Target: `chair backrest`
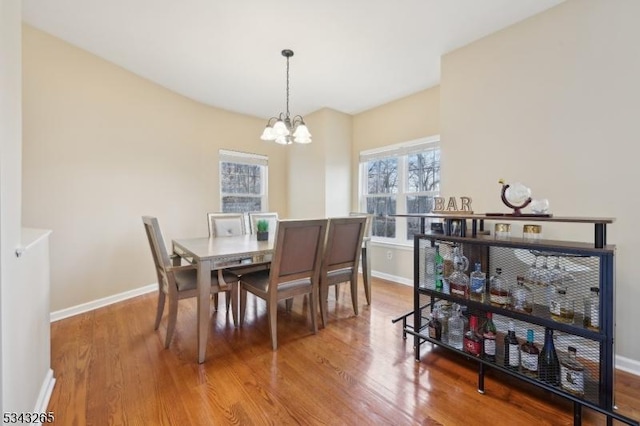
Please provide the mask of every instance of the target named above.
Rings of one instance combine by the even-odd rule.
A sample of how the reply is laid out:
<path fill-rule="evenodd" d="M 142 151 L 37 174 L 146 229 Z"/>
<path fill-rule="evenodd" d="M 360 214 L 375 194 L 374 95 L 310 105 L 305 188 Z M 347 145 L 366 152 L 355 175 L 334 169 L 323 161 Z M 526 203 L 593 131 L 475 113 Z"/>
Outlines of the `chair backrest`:
<path fill-rule="evenodd" d="M 328 229 L 323 260 L 322 273 L 323 275 L 330 271 L 341 269 L 350 268 L 357 271 L 367 221 L 367 217 L 361 215 L 355 216 L 329 219 Z"/>
<path fill-rule="evenodd" d="M 372 223 L 373 219 L 373 214 L 371 214 L 364 212 L 350 212 L 349 215 L 351 217 L 363 216 L 367 218 L 365 229 L 364 238 L 370 238 L 371 236 Z"/>
<path fill-rule="evenodd" d="M 216 213 L 207 213 L 209 232 L 209 236 L 214 237 L 223 237 L 243 235 L 247 233 L 247 230 L 245 226 L 245 213 Z"/>
<path fill-rule="evenodd" d="M 171 265 L 170 260 L 159 225 L 157 218 L 148 216 L 143 216 L 142 218 L 146 233 L 150 246 L 159 282 L 166 291 L 168 284 L 167 268 Z"/>
<path fill-rule="evenodd" d="M 269 225 L 268 231 L 274 235 L 276 234 L 278 225 L 278 212 L 253 212 L 249 214 L 249 220 L 251 228 L 251 234 L 257 234 L 257 222 L 260 220 L 266 220 Z"/>
<path fill-rule="evenodd" d="M 278 223 L 270 272 L 270 288 L 282 282 L 287 282 L 309 278 L 314 285 L 318 283 L 326 234 L 327 224 L 327 219 L 313 219 L 311 220 L 285 220 Z"/>

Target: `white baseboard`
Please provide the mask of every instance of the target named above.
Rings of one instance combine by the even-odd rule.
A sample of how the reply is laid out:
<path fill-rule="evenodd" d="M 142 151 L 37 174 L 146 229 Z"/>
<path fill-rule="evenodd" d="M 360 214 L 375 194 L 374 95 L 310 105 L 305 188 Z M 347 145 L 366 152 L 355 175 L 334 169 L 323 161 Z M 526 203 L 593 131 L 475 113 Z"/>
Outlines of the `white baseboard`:
<path fill-rule="evenodd" d="M 413 279 L 409 279 L 389 274 L 377 271 L 372 271 L 371 274 L 374 277 L 386 280 L 386 281 L 390 281 L 409 286 L 413 286 L 414 284 Z"/>
<path fill-rule="evenodd" d="M 157 291 L 158 287 L 157 283 L 156 283 L 110 296 L 100 299 L 50 313 L 50 321 L 53 322 L 66 318 L 90 311 L 138 296 L 152 292 Z"/>
<path fill-rule="evenodd" d="M 620 369 L 621 370 L 635 375 L 640 376 L 640 361 L 635 360 L 617 355 L 616 354 L 615 360 L 615 364 L 616 369 Z"/>
<path fill-rule="evenodd" d="M 56 380 L 54 377 L 53 370 L 49 369 L 42 384 L 33 412 L 36 413 L 47 413 L 48 404 L 55 385 Z"/>

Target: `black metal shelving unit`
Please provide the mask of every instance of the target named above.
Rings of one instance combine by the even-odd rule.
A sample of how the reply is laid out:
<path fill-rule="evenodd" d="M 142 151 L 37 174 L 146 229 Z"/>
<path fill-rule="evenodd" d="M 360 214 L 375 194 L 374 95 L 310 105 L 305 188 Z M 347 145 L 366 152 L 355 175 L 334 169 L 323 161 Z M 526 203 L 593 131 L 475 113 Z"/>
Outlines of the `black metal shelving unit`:
<path fill-rule="evenodd" d="M 484 375 L 487 368 L 497 370 L 571 400 L 574 404 L 574 424 L 581 424 L 582 406 L 606 414 L 608 425 L 615 419 L 631 425 L 639 425 L 638 421 L 614 413 L 614 335 L 615 327 L 614 304 L 615 298 L 614 265 L 615 247 L 606 245 L 606 225 L 614 221 L 610 218 L 572 218 L 500 217 L 481 215 L 425 215 L 408 215 L 421 218 L 422 224 L 426 218 L 444 218 L 445 234 L 417 234 L 414 241 L 414 302 L 413 311 L 395 320 L 403 322 L 403 337 L 413 335 L 415 358 L 419 362 L 421 345 L 430 342 L 478 361 L 478 391 L 484 394 Z M 565 349 L 558 341 L 570 341 L 572 346 L 577 346 L 589 378 L 584 397 L 578 397 L 562 389 L 504 367 L 500 353 L 496 362 L 490 362 L 455 349 L 444 342 L 429 338 L 426 328 L 429 312 L 438 300 L 445 300 L 467 306 L 468 312 L 481 316 L 487 312 L 492 312 L 497 322 L 513 320 L 523 328 L 536 328 L 538 337 L 544 335 L 539 331 L 549 327 L 557 332 L 556 349 L 560 355 Z M 570 265 L 576 272 L 575 286 L 570 291 L 579 302 L 573 324 L 554 322 L 545 303 L 544 289 L 536 289 L 534 296 L 535 306 L 531 315 L 489 304 L 489 277 L 497 266 L 508 272 L 505 277 L 510 284 L 515 282 L 516 275 L 522 275 L 537 256 L 548 257 Z M 454 245 L 461 247 L 470 264 L 481 263 L 483 271 L 487 272 L 487 293 L 483 301 L 464 299 L 435 288 L 435 279 L 428 260 L 432 259 L 437 247 L 446 257 L 448 248 Z M 594 225 L 594 244 L 574 242 L 543 240 L 527 240 L 517 237 L 497 239 L 484 233 L 485 221 L 509 222 L 513 221 L 587 223 Z M 582 326 L 582 299 L 593 285 L 599 287 L 599 330 L 595 331 Z M 458 220 L 459 235 L 450 235 L 452 220 Z M 498 332 L 506 332 L 503 323 Z M 407 323 L 408 317 L 413 319 L 413 325 Z"/>

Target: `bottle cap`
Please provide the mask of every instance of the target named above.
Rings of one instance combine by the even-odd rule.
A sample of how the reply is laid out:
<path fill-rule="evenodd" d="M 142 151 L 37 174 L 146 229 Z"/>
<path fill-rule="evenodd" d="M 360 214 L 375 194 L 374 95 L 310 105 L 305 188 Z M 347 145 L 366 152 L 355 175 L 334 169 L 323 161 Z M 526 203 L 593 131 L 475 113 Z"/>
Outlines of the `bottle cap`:
<path fill-rule="evenodd" d="M 529 342 L 533 342 L 534 340 L 534 331 L 532 329 L 528 329 L 527 332 L 527 339 Z"/>

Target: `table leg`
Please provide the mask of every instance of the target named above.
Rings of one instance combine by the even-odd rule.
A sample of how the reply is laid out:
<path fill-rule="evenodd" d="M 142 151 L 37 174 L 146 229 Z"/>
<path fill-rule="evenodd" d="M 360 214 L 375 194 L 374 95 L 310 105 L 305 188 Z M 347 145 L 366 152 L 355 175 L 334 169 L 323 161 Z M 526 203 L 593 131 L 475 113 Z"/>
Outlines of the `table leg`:
<path fill-rule="evenodd" d="M 200 260 L 197 265 L 197 316 L 198 362 L 203 363 L 205 359 L 208 336 L 208 325 L 210 300 L 211 278 L 211 262 L 208 260 Z"/>

